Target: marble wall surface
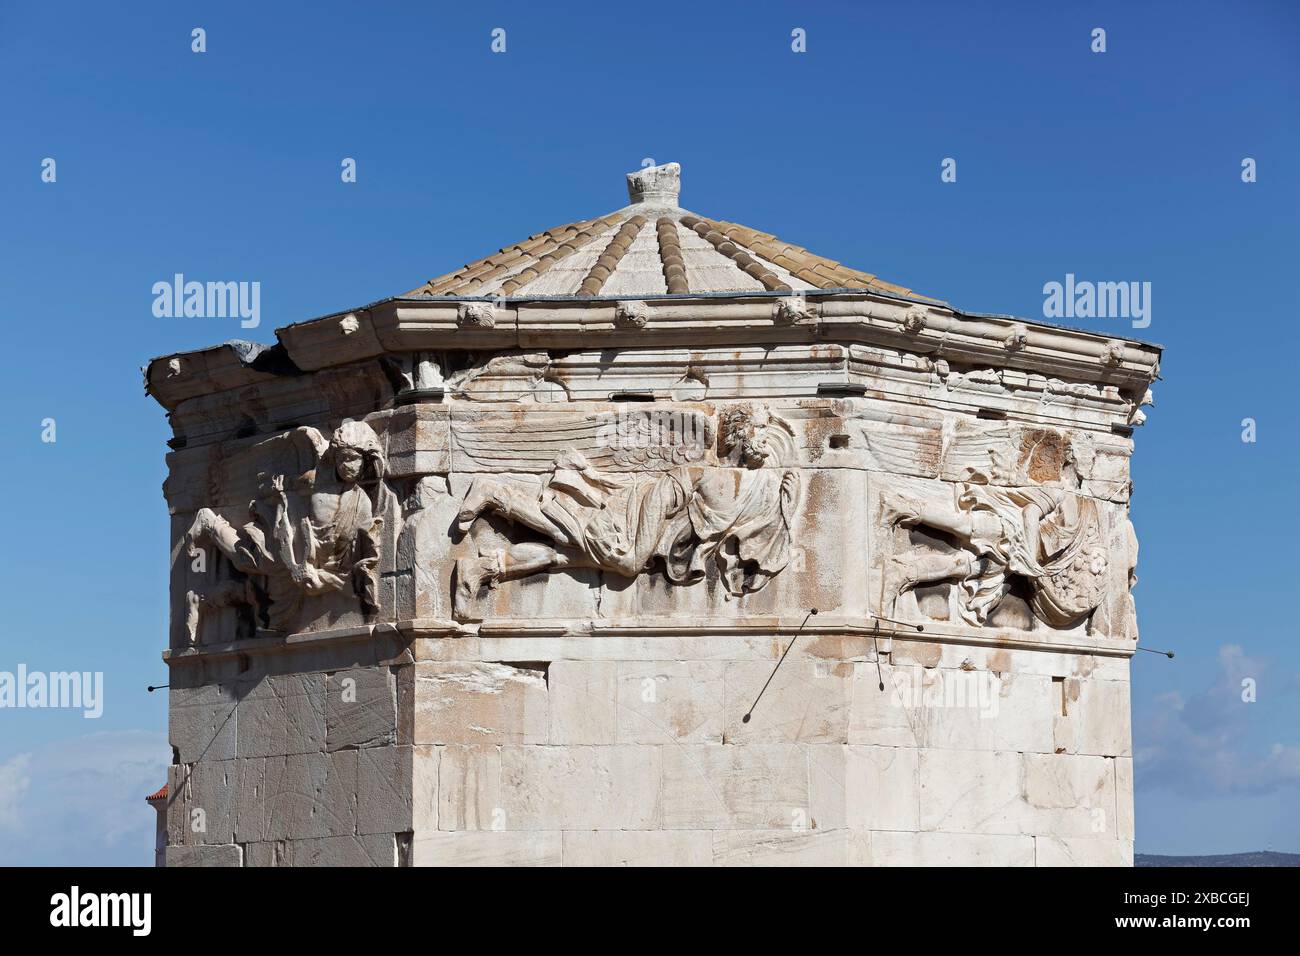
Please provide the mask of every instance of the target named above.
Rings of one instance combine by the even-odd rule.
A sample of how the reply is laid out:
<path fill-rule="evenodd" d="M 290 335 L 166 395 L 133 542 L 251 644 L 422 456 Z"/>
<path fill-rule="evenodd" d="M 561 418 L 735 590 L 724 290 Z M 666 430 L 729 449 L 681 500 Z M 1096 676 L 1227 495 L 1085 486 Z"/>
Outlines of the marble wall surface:
<path fill-rule="evenodd" d="M 717 864 L 1129 865 L 1133 843 L 1129 662 L 1138 636 L 1132 593 L 1138 549 L 1129 518 L 1129 460 L 1158 351 L 1075 333 L 1074 358 L 1053 350 L 1057 332 L 990 327 L 991 349 L 945 352 L 925 338 L 940 322 L 880 306 L 897 324 L 886 336 L 790 335 L 788 309 L 776 341 L 681 348 L 635 325 L 624 347 L 559 348 L 525 343 L 523 312 L 513 320 L 521 348 L 428 349 L 379 344 L 348 354 L 322 331 L 282 331 L 293 366 L 214 351 L 156 360 L 147 375 L 176 428 L 165 491 L 172 517 L 169 865 Z M 829 321 L 849 310 L 831 297 L 803 308 Z"/>

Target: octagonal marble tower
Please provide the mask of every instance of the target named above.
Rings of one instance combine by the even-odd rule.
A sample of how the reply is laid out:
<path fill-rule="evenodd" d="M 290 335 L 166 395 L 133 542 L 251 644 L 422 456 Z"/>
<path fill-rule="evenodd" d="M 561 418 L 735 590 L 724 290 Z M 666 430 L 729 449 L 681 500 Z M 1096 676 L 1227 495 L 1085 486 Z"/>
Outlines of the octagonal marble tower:
<path fill-rule="evenodd" d="M 629 174 L 630 205 L 608 215 L 551 229 L 394 298 L 279 329 L 274 347 L 236 342 L 152 361 L 146 383 L 174 426 L 165 492 L 171 517 L 169 864 L 1128 864 L 1133 840 L 1128 664 L 1137 640 L 1132 588 L 1137 548 L 1129 518 L 1131 434 L 1158 368 L 1156 345 L 959 310 L 754 230 L 680 209 L 677 164 Z"/>

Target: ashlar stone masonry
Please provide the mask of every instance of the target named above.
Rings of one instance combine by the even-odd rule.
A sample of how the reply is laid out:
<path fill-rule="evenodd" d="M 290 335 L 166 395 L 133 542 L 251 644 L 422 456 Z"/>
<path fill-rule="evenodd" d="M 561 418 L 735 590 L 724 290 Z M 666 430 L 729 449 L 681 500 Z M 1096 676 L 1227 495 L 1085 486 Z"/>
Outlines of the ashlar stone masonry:
<path fill-rule="evenodd" d="M 629 174 L 630 206 L 539 234 L 398 297 L 279 329 L 274 347 L 237 342 L 153 360 L 145 374 L 174 427 L 165 492 L 171 517 L 170 770 L 167 861 L 171 865 L 1130 864 L 1133 840 L 1129 662 L 1137 641 L 1129 461 L 1160 356 L 1156 345 L 961 310 L 739 225 L 705 218 L 679 207 L 680 169 L 674 163 Z"/>

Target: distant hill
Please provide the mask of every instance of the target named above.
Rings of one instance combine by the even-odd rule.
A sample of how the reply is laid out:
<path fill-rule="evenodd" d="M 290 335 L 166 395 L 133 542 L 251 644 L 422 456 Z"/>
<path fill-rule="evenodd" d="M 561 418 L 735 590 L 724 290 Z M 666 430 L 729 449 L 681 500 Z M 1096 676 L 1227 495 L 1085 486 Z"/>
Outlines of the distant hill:
<path fill-rule="evenodd" d="M 1135 854 L 1133 864 L 1137 867 L 1300 867 L 1300 854 L 1268 851 L 1258 851 L 1234 854 L 1194 856 L 1170 856 L 1147 854 Z"/>

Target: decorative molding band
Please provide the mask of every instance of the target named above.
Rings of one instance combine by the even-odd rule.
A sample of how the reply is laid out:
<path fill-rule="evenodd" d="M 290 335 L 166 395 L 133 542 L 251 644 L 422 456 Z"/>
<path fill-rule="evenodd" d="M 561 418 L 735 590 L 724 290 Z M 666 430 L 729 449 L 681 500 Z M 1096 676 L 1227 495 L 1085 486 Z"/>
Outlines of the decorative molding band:
<path fill-rule="evenodd" d="M 477 624 L 463 624 L 444 619 L 414 619 L 393 623 L 341 628 L 163 651 L 162 658 L 169 666 L 187 666 L 234 658 L 292 653 L 373 640 L 390 640 L 406 646 L 419 639 L 508 638 L 540 639 L 565 638 L 578 641 L 595 637 L 662 638 L 759 637 L 792 636 L 797 633 L 812 638 L 823 636 L 860 636 L 870 645 L 872 639 L 969 646 L 986 648 L 1131 658 L 1137 645 L 1112 641 L 1081 641 L 1067 637 L 1040 639 L 1021 632 L 1001 631 L 992 637 L 981 637 L 965 629 L 929 623 L 922 634 L 910 628 L 885 625 L 876 628 L 842 618 L 817 619 L 802 628 L 804 615 L 787 617 L 766 617 L 734 622 L 700 623 L 696 620 L 645 620 L 622 624 L 598 620 L 496 619 Z"/>
<path fill-rule="evenodd" d="M 154 359 L 146 369 L 146 389 L 169 411 L 188 398 L 395 353 L 425 350 L 636 347 L 679 342 L 701 347 L 840 342 L 899 348 L 947 361 L 1033 371 L 1083 382 L 1113 384 L 1129 390 L 1143 390 L 1158 375 L 1161 346 L 1006 317 L 969 315 L 940 305 L 925 304 L 923 323 L 916 303 L 871 292 L 807 293 L 808 310 L 816 309 L 818 322 L 775 323 L 772 295 L 647 297 L 645 327 L 629 329 L 619 319 L 619 300 L 571 299 L 505 300 L 493 311 L 493 325 L 464 325 L 468 299 L 394 299 L 278 329 L 279 347 L 231 344 Z M 340 335 L 340 322 L 352 315 L 358 322 L 349 334 Z"/>

